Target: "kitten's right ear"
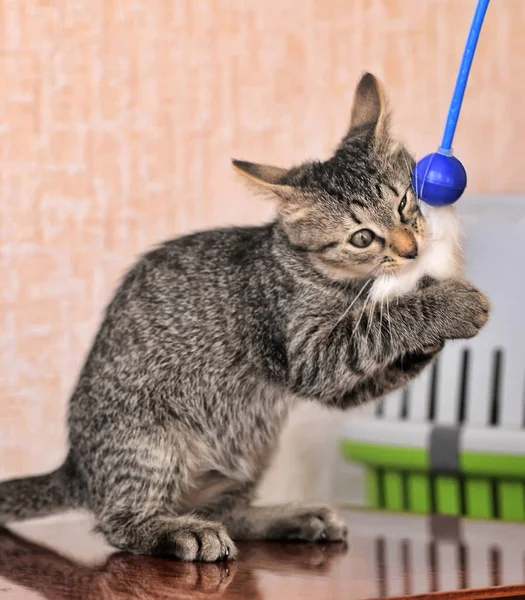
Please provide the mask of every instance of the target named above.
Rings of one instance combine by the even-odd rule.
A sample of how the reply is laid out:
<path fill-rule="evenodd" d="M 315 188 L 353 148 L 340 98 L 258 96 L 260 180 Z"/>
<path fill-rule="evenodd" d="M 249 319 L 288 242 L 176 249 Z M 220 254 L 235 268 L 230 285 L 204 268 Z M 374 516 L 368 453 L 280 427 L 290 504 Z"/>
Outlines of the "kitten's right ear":
<path fill-rule="evenodd" d="M 294 190 L 292 186 L 283 183 L 288 172 L 287 170 L 275 166 L 265 165 L 232 159 L 233 166 L 244 176 L 245 176 L 253 186 L 261 191 L 267 191 L 272 192 L 284 201 L 290 200 L 293 196 Z"/>

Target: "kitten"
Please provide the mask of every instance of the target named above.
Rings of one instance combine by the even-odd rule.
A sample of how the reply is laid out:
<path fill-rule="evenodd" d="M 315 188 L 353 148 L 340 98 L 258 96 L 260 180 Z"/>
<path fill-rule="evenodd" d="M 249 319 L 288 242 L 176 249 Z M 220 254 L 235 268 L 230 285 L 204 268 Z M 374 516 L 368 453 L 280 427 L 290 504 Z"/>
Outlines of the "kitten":
<path fill-rule="evenodd" d="M 108 542 L 121 550 L 147 554 L 167 554 L 186 560 L 212 561 L 236 557 L 234 539 L 291 540 L 341 540 L 347 535 L 344 523 L 330 507 L 315 505 L 251 506 L 256 487 L 268 465 L 290 408 L 307 399 L 341 410 L 383 396 L 418 374 L 449 339 L 471 338 L 489 319 L 489 301 L 471 285 L 455 277 L 453 255 L 457 250 L 457 227 L 451 213 L 429 209 L 425 218 L 409 183 L 414 161 L 402 145 L 391 138 L 383 89 L 375 77 L 366 73 L 357 87 L 348 131 L 329 161 L 311 162 L 288 170 L 238 161 L 233 163 L 255 186 L 277 199 L 277 220 L 260 227 L 213 230 L 172 240 L 143 256 L 124 279 L 108 309 L 71 399 L 68 418 L 70 450 L 63 466 L 48 475 L 6 481 L 0 485 L 0 521 L 8 521 L 46 514 L 70 507 L 90 508 Z"/>

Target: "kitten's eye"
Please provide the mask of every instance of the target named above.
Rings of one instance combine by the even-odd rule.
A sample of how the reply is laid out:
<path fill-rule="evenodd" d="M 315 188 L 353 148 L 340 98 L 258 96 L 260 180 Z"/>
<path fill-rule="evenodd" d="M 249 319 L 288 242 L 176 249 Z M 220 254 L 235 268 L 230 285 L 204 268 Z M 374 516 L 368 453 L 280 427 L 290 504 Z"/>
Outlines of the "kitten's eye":
<path fill-rule="evenodd" d="M 365 248 L 369 246 L 374 241 L 375 235 L 371 230 L 367 229 L 362 229 L 352 235 L 350 239 L 350 243 L 356 247 L 361 248 Z"/>
<path fill-rule="evenodd" d="M 407 195 L 405 194 L 402 199 L 398 207 L 398 210 L 399 214 L 402 214 L 407 204 Z"/>

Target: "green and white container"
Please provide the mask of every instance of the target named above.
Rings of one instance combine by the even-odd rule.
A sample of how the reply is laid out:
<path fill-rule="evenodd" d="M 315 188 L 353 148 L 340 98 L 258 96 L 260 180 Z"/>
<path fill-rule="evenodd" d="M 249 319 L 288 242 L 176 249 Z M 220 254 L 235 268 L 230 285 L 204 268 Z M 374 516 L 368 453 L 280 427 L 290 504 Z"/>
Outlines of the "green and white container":
<path fill-rule="evenodd" d="M 367 475 L 367 502 L 370 507 L 417 513 L 432 513 L 525 522 L 525 198 L 469 199 L 458 202 L 466 235 L 467 278 L 487 293 L 493 304 L 493 313 L 490 323 L 475 340 L 448 343 L 435 365 L 427 370 L 407 388 L 345 418 L 341 445 L 344 458 L 366 465 Z"/>

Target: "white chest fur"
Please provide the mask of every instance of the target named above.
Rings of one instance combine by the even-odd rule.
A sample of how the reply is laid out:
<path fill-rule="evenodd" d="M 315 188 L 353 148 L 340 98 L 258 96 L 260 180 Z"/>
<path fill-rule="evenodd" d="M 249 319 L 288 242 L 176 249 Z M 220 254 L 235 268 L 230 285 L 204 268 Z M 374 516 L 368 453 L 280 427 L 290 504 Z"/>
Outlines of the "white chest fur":
<path fill-rule="evenodd" d="M 428 240 L 420 250 L 418 258 L 404 267 L 394 275 L 387 275 L 377 278 L 373 285 L 371 298 L 374 302 L 403 295 L 414 289 L 421 278 L 425 276 L 430 276 L 439 280 L 460 276 L 462 272 L 462 259 L 460 243 L 461 231 L 458 217 L 451 207 L 443 208 L 434 208 L 423 204 L 422 210 L 428 225 Z"/>

